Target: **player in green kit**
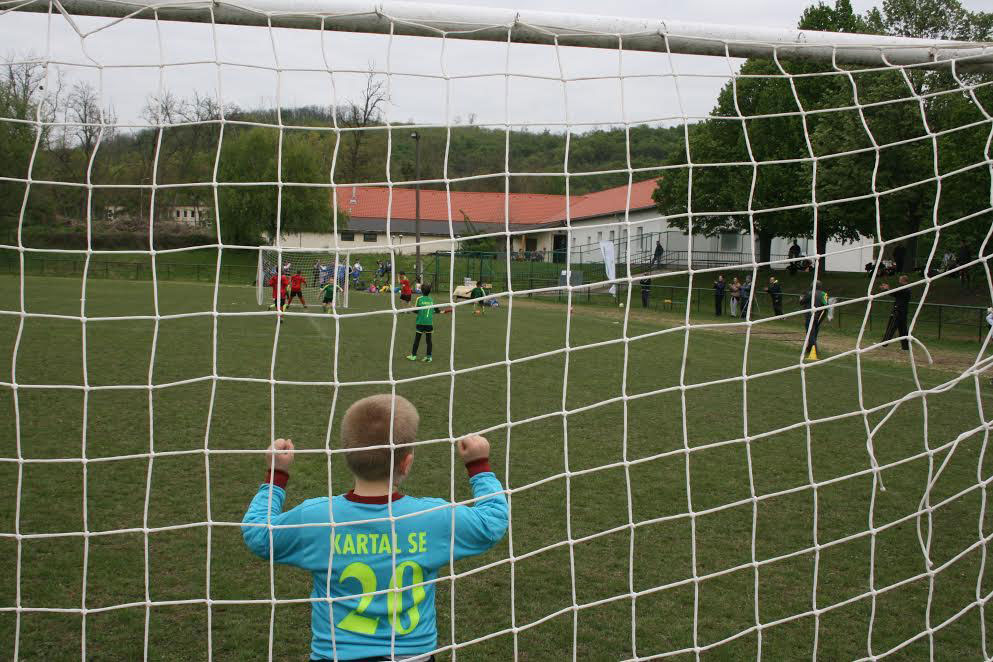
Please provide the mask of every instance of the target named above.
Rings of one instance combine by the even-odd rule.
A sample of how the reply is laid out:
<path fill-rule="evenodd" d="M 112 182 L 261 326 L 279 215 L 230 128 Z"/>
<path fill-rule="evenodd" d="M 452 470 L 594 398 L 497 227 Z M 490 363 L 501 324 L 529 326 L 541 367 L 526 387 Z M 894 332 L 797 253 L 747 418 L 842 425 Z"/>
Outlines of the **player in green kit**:
<path fill-rule="evenodd" d="M 483 300 L 486 294 L 482 281 L 477 281 L 476 286 L 470 293 L 470 297 L 474 302 L 473 306 L 475 315 L 482 315 L 484 312 L 485 304 Z"/>
<path fill-rule="evenodd" d="M 431 288 L 430 284 L 423 284 L 422 289 L 422 295 L 415 300 L 413 307 L 418 309 L 417 313 L 414 342 L 411 355 L 405 357 L 411 361 L 416 361 L 418 348 L 423 334 L 426 338 L 426 355 L 422 361 L 428 363 L 432 362 L 432 337 L 433 329 L 434 301 L 430 296 Z"/>
<path fill-rule="evenodd" d="M 331 279 L 321 287 L 322 303 L 324 312 L 327 313 L 334 303 L 335 294 L 336 290 L 341 289 L 336 283 L 334 279 Z"/>

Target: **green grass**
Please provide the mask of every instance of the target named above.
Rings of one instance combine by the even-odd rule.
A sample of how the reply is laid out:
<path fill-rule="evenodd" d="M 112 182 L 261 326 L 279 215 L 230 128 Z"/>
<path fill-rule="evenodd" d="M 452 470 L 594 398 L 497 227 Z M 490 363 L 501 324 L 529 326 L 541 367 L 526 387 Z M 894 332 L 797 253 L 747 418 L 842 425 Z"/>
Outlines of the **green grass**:
<path fill-rule="evenodd" d="M 413 321 L 400 315 L 391 351 L 392 316 L 289 317 L 278 327 L 272 314 L 217 317 L 209 316 L 215 289 L 203 283 L 159 282 L 157 303 L 161 321 L 98 318 L 156 314 L 151 282 L 91 278 L 86 285 L 85 355 L 80 320 L 0 315 L 0 380 L 19 384 L 16 393 L 7 385 L 0 393 L 0 481 L 7 486 L 0 511 L 0 660 L 13 656 L 17 558 L 15 520 L 22 535 L 83 531 L 93 534 L 24 537 L 21 547 L 19 653 L 22 660 L 77 658 L 84 641 L 88 660 L 141 660 L 147 619 L 149 660 L 205 660 L 209 640 L 215 660 L 267 660 L 270 608 L 265 604 L 205 604 L 205 600 L 268 600 L 269 566 L 245 550 L 237 527 L 264 467 L 261 455 L 228 451 L 265 448 L 273 434 L 292 438 L 299 449 L 287 506 L 327 492 L 329 462 L 324 450 L 329 417 L 334 449 L 342 411 L 357 398 L 387 389 L 389 380 L 421 410 L 421 438 L 442 440 L 420 447 L 405 492 L 448 497 L 453 457 L 449 436 L 487 430 L 497 474 L 512 491 L 512 535 L 485 555 L 456 563 L 455 572 L 496 565 L 437 586 L 440 645 L 460 643 L 500 633 L 459 649 L 458 660 L 510 660 L 568 659 L 609 660 L 710 646 L 735 636 L 700 657 L 717 660 L 752 659 L 759 649 L 767 661 L 811 657 L 827 660 L 866 657 L 872 611 L 872 654 L 879 655 L 931 627 L 936 660 L 982 657 L 981 611 L 973 602 L 993 589 L 977 540 L 993 525 L 983 503 L 991 469 L 982 432 L 991 394 L 969 380 L 886 407 L 917 388 L 909 364 L 863 357 L 861 412 L 856 359 L 844 357 L 799 367 L 796 345 L 721 331 L 684 330 L 666 315 L 633 319 L 626 327 L 615 313 L 577 308 L 567 332 L 566 308 L 521 299 L 475 318 L 466 307 L 437 318 L 435 364 L 407 363 Z M 28 313 L 77 316 L 81 280 L 29 275 L 24 292 Z M 307 604 L 281 604 L 274 610 L 275 659 L 306 660 L 310 636 Z M 929 474 L 929 448 L 934 469 L 948 462 L 931 490 L 933 587 L 918 543 L 915 517 Z M 258 312 L 253 287 L 221 285 L 216 306 L 221 313 Z M 310 578 L 296 569 L 276 567 L 275 592 L 280 599 L 307 598 Z M 865 424 L 879 427 L 873 438 L 887 491 L 873 491 Z M 0 310 L 20 310 L 18 279 L 0 277 Z M 389 298 L 353 293 L 350 314 L 383 309 Z M 344 464 L 336 453 L 329 461 L 334 493 L 350 487 Z M 925 634 L 893 657 L 922 660 L 932 643 Z M 917 375 L 925 389 L 947 383 L 953 374 L 919 367 Z M 136 604 L 82 615 L 37 609 L 80 609 L 91 609 Z M 456 467 L 455 497 L 468 498 L 468 485 Z M 18 504 L 18 452 L 25 460 Z M 149 599 L 163 604 L 144 610 L 147 569 Z"/>

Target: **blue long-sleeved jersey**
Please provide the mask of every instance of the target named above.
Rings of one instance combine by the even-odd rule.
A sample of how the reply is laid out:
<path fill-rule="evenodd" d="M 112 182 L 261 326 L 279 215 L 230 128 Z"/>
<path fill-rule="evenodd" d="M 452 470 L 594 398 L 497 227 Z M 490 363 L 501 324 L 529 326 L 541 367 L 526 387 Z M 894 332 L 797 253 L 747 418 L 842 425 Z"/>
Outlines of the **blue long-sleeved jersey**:
<path fill-rule="evenodd" d="M 310 499 L 283 514 L 285 490 L 277 485 L 261 484 L 243 519 L 243 524 L 268 524 L 271 490 L 272 557 L 275 562 L 297 566 L 312 573 L 312 598 L 326 599 L 329 584 L 331 597 L 363 596 L 333 602 L 334 639 L 333 643 L 328 601 L 312 601 L 312 658 L 348 660 L 391 655 L 391 634 L 395 632 L 392 654 L 401 657 L 431 651 L 437 647 L 434 582 L 440 569 L 456 559 L 483 553 L 503 537 L 508 524 L 508 506 L 499 481 L 484 461 L 469 465 L 471 489 L 478 500 L 474 506 L 454 505 L 443 499 L 406 496 L 395 493 L 391 498 L 395 529 L 392 536 L 387 497 L 363 497 L 350 493 L 329 498 Z M 270 559 L 270 528 L 266 526 L 242 526 L 243 538 L 251 551 L 266 560 Z M 454 551 L 451 545 L 454 507 Z"/>

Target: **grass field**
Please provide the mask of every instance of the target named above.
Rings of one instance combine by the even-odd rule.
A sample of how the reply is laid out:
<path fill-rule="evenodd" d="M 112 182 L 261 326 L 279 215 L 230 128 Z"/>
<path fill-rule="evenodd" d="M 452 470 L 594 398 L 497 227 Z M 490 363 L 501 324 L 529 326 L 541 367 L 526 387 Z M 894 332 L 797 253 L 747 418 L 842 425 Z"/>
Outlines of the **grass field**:
<path fill-rule="evenodd" d="M 622 311 L 577 308 L 567 329 L 566 306 L 519 299 L 477 318 L 465 307 L 436 318 L 435 364 L 406 363 L 414 321 L 407 315 L 288 316 L 283 324 L 259 310 L 250 286 L 217 287 L 217 311 L 234 315 L 212 317 L 214 288 L 203 283 L 161 282 L 154 298 L 151 282 L 92 279 L 86 284 L 86 323 L 60 317 L 80 315 L 80 279 L 30 276 L 24 294 L 28 316 L 0 315 L 0 381 L 17 383 L 0 389 L 0 627 L 0 659 L 38 660 L 79 658 L 102 660 L 142 659 L 162 660 L 225 660 L 267 660 L 270 616 L 269 566 L 246 551 L 237 526 L 263 472 L 260 452 L 274 435 L 292 438 L 299 450 L 287 505 L 350 486 L 337 446 L 340 415 L 356 398 L 389 389 L 390 381 L 421 410 L 422 440 L 405 492 L 452 497 L 470 496 L 449 439 L 484 430 L 493 445 L 494 468 L 511 492 L 511 534 L 484 556 L 456 564 L 457 579 L 441 578 L 437 599 L 440 645 L 460 644 L 458 660 L 604 660 L 678 652 L 683 659 L 736 660 L 839 659 L 883 654 L 913 638 L 890 659 L 972 659 L 984 657 L 984 608 L 993 580 L 983 567 L 991 517 L 984 503 L 992 465 L 984 450 L 991 389 L 950 373 L 893 360 L 896 350 L 830 359 L 800 368 L 797 344 L 717 330 L 683 330 L 672 315 L 623 321 Z M 274 659 L 305 660 L 310 638 L 308 604 L 300 602 L 275 607 Z M 277 566 L 274 591 L 279 600 L 306 600 L 311 583 L 302 571 Z M 916 514 L 931 476 L 945 463 L 921 520 L 934 565 L 930 574 L 918 541 Z M 0 311 L 20 311 L 19 279 L 0 276 Z M 886 491 L 877 491 L 866 447 L 866 426 L 877 429 L 872 438 Z M 387 298 L 355 294 L 348 314 L 382 310 Z M 854 345 L 853 336 L 837 335 L 836 345 Z"/>

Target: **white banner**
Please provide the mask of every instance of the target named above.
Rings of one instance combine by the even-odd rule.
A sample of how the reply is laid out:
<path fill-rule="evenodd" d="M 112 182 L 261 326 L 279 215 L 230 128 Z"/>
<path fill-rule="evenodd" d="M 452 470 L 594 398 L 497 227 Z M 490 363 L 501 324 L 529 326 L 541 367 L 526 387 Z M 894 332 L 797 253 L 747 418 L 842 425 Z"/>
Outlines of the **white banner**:
<path fill-rule="evenodd" d="M 607 279 L 612 280 L 616 277 L 616 268 L 615 247 L 613 242 L 604 239 L 600 243 L 600 248 L 602 253 Z M 609 294 L 616 295 L 616 285 L 612 284 L 609 290 Z"/>

